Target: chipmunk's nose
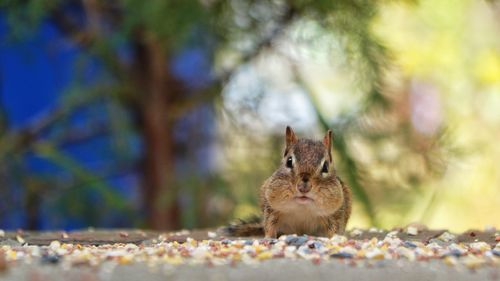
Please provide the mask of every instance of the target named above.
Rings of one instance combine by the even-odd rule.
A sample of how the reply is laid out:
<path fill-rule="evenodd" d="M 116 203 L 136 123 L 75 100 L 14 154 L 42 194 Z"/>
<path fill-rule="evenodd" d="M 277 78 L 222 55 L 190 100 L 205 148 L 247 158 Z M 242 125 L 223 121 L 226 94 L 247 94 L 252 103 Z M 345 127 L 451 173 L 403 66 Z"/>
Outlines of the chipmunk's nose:
<path fill-rule="evenodd" d="M 309 182 L 310 177 L 309 174 L 301 174 L 300 177 L 301 175 L 302 182 L 299 183 L 297 187 L 299 192 L 304 193 L 304 194 L 309 192 L 311 189 L 311 185 Z"/>
<path fill-rule="evenodd" d="M 311 189 L 311 185 L 306 182 L 303 182 L 299 184 L 298 187 L 297 186 L 299 192 L 304 194 L 309 192 Z"/>

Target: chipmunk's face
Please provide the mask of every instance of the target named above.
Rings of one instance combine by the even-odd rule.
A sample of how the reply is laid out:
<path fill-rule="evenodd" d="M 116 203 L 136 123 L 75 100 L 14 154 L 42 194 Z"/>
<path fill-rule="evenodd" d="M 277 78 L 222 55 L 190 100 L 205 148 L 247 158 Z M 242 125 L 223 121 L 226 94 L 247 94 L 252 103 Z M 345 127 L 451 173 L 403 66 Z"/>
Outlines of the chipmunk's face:
<path fill-rule="evenodd" d="M 274 173 L 274 180 L 279 181 L 279 184 L 271 184 L 272 190 L 267 194 L 268 200 L 272 207 L 283 212 L 307 211 L 324 216 L 334 213 L 342 204 L 343 200 L 343 196 L 341 187 L 337 180 L 333 166 L 330 147 L 331 143 L 331 132 L 329 131 L 322 142 L 306 139 L 297 139 L 291 129 L 287 128 L 287 138 L 285 150 L 280 168 Z"/>

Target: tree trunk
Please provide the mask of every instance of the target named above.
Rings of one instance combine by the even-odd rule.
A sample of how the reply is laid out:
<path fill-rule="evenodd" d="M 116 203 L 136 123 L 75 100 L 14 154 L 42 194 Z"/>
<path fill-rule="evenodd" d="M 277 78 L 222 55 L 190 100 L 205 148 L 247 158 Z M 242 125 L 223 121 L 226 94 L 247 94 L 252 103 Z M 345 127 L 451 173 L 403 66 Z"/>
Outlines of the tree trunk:
<path fill-rule="evenodd" d="M 25 204 L 26 218 L 26 229 L 31 230 L 35 230 L 40 229 L 40 203 L 41 197 L 40 199 L 38 188 L 34 186 L 34 183 L 29 183 L 25 182 L 26 190 L 26 200 Z"/>
<path fill-rule="evenodd" d="M 142 133 L 144 146 L 143 181 L 143 206 L 146 212 L 147 220 L 147 227 L 162 230 L 180 228 L 180 216 L 174 177 L 175 159 L 174 150 L 173 119 L 168 117 L 171 111 L 173 98 L 176 94 L 176 81 L 171 78 L 167 70 L 167 60 L 164 50 L 156 40 L 149 38 L 144 40 L 136 47 L 136 70 L 140 78 L 138 88 L 143 93 L 139 93 L 139 113 L 141 122 L 139 126 Z"/>

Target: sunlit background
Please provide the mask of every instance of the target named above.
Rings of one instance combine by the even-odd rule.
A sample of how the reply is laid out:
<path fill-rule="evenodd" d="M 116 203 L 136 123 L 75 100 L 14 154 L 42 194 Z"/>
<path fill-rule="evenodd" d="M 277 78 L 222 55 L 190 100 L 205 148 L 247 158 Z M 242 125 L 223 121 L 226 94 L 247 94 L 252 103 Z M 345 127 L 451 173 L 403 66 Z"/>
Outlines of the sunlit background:
<path fill-rule="evenodd" d="M 259 213 L 257 190 L 280 162 L 285 125 L 291 125 L 300 136 L 319 139 L 329 127 L 334 130 L 334 154 L 338 175 L 352 187 L 356 202 L 349 227 L 395 227 L 417 222 L 436 228 L 456 231 L 500 225 L 500 2 L 475 0 L 363 1 L 340 0 L 324 1 L 275 1 L 213 0 L 159 1 L 121 0 L 25 1 L 9 0 L 0 5 L 0 229 L 75 229 L 87 227 L 140 227 L 158 229 L 174 229 L 216 226 Z"/>

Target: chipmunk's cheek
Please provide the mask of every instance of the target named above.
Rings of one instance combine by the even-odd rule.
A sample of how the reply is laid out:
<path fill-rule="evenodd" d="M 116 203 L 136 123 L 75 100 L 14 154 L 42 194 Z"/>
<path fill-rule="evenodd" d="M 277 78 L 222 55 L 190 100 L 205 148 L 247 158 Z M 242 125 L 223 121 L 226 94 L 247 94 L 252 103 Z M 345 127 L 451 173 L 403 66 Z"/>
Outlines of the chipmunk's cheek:
<path fill-rule="evenodd" d="M 274 208 L 280 209 L 278 208 L 284 204 L 286 204 L 293 195 L 290 191 L 290 188 L 286 186 L 283 186 L 278 189 L 270 189 L 265 192 L 265 196 L 270 205 Z"/>
<path fill-rule="evenodd" d="M 342 192 L 332 192 L 329 197 L 330 197 L 328 201 L 329 203 L 329 208 L 333 210 L 336 210 L 342 206 L 343 202 L 343 196 Z"/>

